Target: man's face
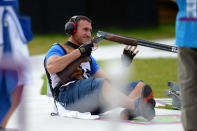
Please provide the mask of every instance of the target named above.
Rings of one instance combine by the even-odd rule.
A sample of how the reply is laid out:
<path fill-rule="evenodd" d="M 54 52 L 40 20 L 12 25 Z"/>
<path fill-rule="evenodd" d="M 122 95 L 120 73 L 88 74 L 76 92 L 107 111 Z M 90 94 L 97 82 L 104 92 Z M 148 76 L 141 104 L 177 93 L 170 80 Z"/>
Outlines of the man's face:
<path fill-rule="evenodd" d="M 79 22 L 78 20 L 77 30 L 73 35 L 73 37 L 77 43 L 77 44 L 81 45 L 85 43 L 89 43 L 88 42 L 91 37 L 91 33 L 92 29 L 91 23 L 87 22 L 89 21 L 84 20 L 80 20 Z"/>

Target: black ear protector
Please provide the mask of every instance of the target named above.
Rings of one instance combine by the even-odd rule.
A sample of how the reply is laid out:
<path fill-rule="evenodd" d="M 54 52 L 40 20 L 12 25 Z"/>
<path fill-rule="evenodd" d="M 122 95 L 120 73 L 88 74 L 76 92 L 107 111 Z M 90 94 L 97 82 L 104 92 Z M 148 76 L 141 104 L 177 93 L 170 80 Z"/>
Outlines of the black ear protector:
<path fill-rule="evenodd" d="M 77 20 L 76 22 L 78 16 L 74 16 L 70 18 L 72 19 L 68 20 L 70 21 L 65 24 L 65 32 L 67 35 L 71 35 L 76 32 L 77 28 L 77 24 L 76 26 L 77 22 L 76 24 Z"/>

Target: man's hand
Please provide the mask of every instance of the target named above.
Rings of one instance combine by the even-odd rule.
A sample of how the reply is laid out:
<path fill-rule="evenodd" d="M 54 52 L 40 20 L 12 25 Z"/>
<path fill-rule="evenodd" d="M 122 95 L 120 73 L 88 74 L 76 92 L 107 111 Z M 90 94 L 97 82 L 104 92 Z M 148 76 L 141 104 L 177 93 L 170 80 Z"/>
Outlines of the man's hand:
<path fill-rule="evenodd" d="M 133 49 L 133 46 L 128 46 L 128 45 L 124 48 L 123 53 L 121 57 L 122 62 L 124 66 L 128 67 L 131 63 L 136 54 L 140 51 L 135 49 L 138 47 L 136 46 L 135 45 Z"/>
<path fill-rule="evenodd" d="M 79 49 L 79 50 L 81 54 L 81 56 L 90 56 L 92 51 L 93 44 L 84 44 L 80 46 Z"/>

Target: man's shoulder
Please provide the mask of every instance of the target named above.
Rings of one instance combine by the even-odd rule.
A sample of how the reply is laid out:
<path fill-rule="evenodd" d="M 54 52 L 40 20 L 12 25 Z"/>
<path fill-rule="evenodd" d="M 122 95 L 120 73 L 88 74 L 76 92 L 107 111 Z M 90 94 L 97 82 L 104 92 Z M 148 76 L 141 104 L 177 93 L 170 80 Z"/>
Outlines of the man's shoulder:
<path fill-rule="evenodd" d="M 66 51 L 58 44 L 60 43 L 54 43 L 48 51 L 46 55 L 47 60 L 50 56 L 57 55 L 62 56 L 66 54 Z"/>
<path fill-rule="evenodd" d="M 50 49 L 57 49 L 62 50 L 60 43 L 54 43 L 51 47 Z"/>
<path fill-rule="evenodd" d="M 49 50 L 49 52 L 54 51 L 58 52 L 62 52 L 66 53 L 64 49 L 62 47 L 60 43 L 54 43 Z"/>

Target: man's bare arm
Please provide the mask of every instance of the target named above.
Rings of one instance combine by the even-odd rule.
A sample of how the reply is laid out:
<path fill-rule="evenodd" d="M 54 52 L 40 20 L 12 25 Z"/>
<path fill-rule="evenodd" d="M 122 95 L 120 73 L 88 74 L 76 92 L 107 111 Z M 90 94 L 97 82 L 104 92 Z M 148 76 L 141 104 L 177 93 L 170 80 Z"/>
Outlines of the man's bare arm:
<path fill-rule="evenodd" d="M 54 55 L 48 58 L 46 65 L 47 69 L 50 74 L 54 74 L 59 72 L 61 71 L 72 62 L 81 56 L 81 54 L 79 50 L 80 49 L 76 49 L 70 53 L 63 56 Z"/>
<path fill-rule="evenodd" d="M 109 80 L 110 80 L 106 73 L 101 69 L 99 69 L 94 75 L 93 77 L 98 78 L 103 78 Z"/>

